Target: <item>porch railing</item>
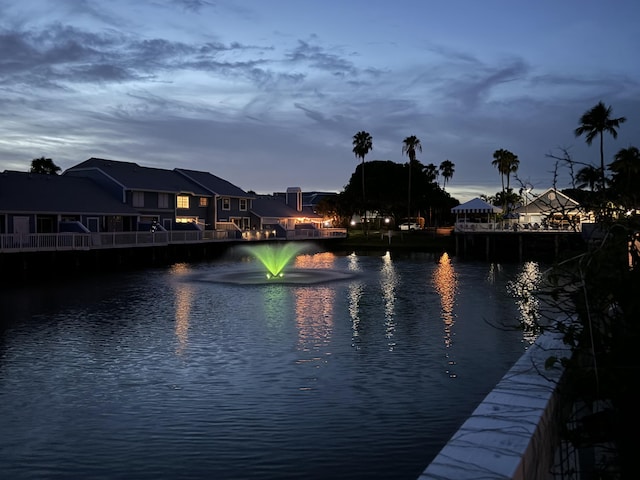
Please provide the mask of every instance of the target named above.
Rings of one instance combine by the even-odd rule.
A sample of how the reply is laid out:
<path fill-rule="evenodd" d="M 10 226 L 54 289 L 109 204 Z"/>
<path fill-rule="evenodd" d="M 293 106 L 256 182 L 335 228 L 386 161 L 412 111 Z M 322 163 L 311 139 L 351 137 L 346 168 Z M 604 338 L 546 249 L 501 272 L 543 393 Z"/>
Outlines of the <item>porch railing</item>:
<path fill-rule="evenodd" d="M 158 245 L 181 244 L 217 241 L 255 241 L 268 239 L 270 235 L 266 232 L 245 232 L 239 239 L 236 232 L 232 230 L 207 230 L 203 231 L 177 231 L 74 233 L 28 234 L 0 234 L 0 252 L 10 252 L 82 250 L 137 247 Z M 287 240 L 300 240 L 310 238 L 323 238 L 346 237 L 346 229 L 319 229 L 317 230 L 299 230 L 291 231 L 291 236 L 287 235 Z"/>
<path fill-rule="evenodd" d="M 506 222 L 484 223 L 462 222 L 455 222 L 454 231 L 463 232 L 518 232 L 516 233 L 529 232 L 533 233 L 540 232 L 582 232 L 582 224 L 555 226 L 546 226 L 535 224 L 514 223 L 510 224 Z"/>

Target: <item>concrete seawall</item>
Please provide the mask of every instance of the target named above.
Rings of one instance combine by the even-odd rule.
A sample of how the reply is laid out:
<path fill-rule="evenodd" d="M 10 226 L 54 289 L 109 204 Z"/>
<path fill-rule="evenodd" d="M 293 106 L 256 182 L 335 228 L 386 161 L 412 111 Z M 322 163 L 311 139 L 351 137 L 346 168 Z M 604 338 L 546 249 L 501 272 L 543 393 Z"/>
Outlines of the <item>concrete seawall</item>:
<path fill-rule="evenodd" d="M 552 368 L 545 369 L 545 361 L 552 356 L 560 358 L 569 356 L 571 352 L 558 333 L 546 333 L 540 337 L 508 372 L 455 434 L 417 480 L 476 480 L 482 478 L 524 480 L 546 480 L 552 477 L 551 472 L 555 462 L 555 454 L 559 444 L 559 403 L 558 386 L 563 379 L 564 370 L 557 361 Z"/>

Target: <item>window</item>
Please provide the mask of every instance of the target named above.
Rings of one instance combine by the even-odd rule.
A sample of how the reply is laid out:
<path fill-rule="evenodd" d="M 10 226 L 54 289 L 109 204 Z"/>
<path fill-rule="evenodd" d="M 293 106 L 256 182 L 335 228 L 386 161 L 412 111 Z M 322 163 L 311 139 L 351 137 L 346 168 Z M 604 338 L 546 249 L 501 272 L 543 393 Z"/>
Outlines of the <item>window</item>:
<path fill-rule="evenodd" d="M 188 209 L 189 207 L 189 197 L 187 196 L 186 196 L 181 195 L 177 196 L 177 208 L 182 209 Z"/>
<path fill-rule="evenodd" d="M 134 191 L 132 194 L 132 205 L 135 207 L 144 207 L 144 192 L 138 192 Z"/>
<path fill-rule="evenodd" d="M 246 211 L 247 209 L 247 199 L 242 199 L 242 197 L 239 201 L 239 209 L 242 211 Z"/>
<path fill-rule="evenodd" d="M 223 199 L 222 197 L 222 209 L 225 210 L 230 210 L 230 200 L 228 197 L 224 197 Z"/>
<path fill-rule="evenodd" d="M 200 197 L 199 200 L 199 205 L 200 207 L 204 207 L 208 206 L 208 198 L 206 197 Z"/>
<path fill-rule="evenodd" d="M 169 208 L 169 195 L 166 193 L 158 193 L 158 208 Z"/>

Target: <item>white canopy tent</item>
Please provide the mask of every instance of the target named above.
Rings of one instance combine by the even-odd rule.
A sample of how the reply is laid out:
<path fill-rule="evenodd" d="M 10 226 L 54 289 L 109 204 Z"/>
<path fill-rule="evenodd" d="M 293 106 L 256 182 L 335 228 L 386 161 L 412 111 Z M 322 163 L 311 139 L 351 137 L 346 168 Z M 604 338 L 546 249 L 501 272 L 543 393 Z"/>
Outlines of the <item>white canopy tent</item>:
<path fill-rule="evenodd" d="M 468 217 L 477 222 L 482 222 L 486 217 L 486 223 L 491 223 L 492 216 L 495 219 L 496 214 L 502 213 L 502 208 L 490 204 L 479 198 L 474 198 L 474 199 L 452 208 L 451 212 L 456 214 L 456 224 L 460 223 L 460 216 L 462 216 L 462 222 L 467 223 Z"/>

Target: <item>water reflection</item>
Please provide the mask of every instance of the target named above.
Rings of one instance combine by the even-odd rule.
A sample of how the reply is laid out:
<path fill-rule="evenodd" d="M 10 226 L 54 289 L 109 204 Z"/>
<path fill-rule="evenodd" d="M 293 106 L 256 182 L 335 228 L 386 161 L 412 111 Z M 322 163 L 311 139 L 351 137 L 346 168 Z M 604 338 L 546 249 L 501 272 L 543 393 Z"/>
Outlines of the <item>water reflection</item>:
<path fill-rule="evenodd" d="M 349 283 L 348 294 L 349 301 L 348 308 L 350 317 L 352 324 L 352 346 L 359 350 L 360 322 L 360 318 L 359 309 L 364 290 L 364 284 L 360 281 L 353 281 Z M 356 272 L 361 270 L 358 256 L 353 253 L 348 257 L 348 270 Z"/>
<path fill-rule="evenodd" d="M 188 342 L 189 319 L 191 315 L 192 306 L 195 294 L 193 285 L 186 282 L 179 282 L 174 284 L 175 306 L 175 335 L 178 343 L 175 351 L 176 355 L 182 355 L 187 346 Z M 186 264 L 174 264 L 171 269 L 171 273 L 178 276 L 188 274 L 190 270 Z"/>
<path fill-rule="evenodd" d="M 496 278 L 498 274 L 502 272 L 502 268 L 501 264 L 491 263 L 489 267 L 489 270 L 486 279 L 488 283 L 492 285 L 495 284 Z"/>
<path fill-rule="evenodd" d="M 396 344 L 393 339 L 396 326 L 394 318 L 395 309 L 396 291 L 398 280 L 398 275 L 392 261 L 390 253 L 387 252 L 382 258 L 383 264 L 381 271 L 380 284 L 382 292 L 382 296 L 384 303 L 385 335 L 387 339 L 389 350 L 392 352 Z"/>
<path fill-rule="evenodd" d="M 327 362 L 325 357 L 331 353 L 327 348 L 330 344 L 333 333 L 334 323 L 333 317 L 334 313 L 336 290 L 329 286 L 318 285 L 314 286 L 303 286 L 295 289 L 294 293 L 295 303 L 295 315 L 298 332 L 298 351 L 310 353 L 310 356 L 299 359 L 297 364 L 312 363 L 317 369 Z M 334 267 L 336 256 L 329 252 L 310 255 L 299 255 L 296 259 L 294 264 L 295 268 L 316 269 L 329 269 Z M 308 382 L 299 388 L 304 391 L 313 388 Z M 307 379 L 307 381 L 316 382 L 316 376 Z"/>
<path fill-rule="evenodd" d="M 444 338 L 445 348 L 448 349 L 452 346 L 452 340 L 453 334 L 452 329 L 455 323 L 455 317 L 454 310 L 457 287 L 457 276 L 450 259 L 446 252 L 440 257 L 437 268 L 433 271 L 433 283 L 436 290 L 440 297 L 441 307 L 441 316 L 444 326 Z M 449 367 L 448 375 L 454 379 L 457 375 L 450 369 L 455 365 L 455 361 L 449 355 L 448 351 L 446 355 L 448 359 Z"/>
<path fill-rule="evenodd" d="M 541 273 L 538 263 L 529 261 L 524 263 L 521 270 L 514 281 L 508 282 L 507 287 L 508 292 L 516 299 L 516 303 L 520 316 L 519 321 L 523 331 L 523 337 L 525 341 L 531 344 L 535 341 L 540 331 L 540 308 L 539 301 L 536 294 L 541 282 Z"/>
<path fill-rule="evenodd" d="M 330 342 L 333 326 L 333 314 L 335 302 L 335 289 L 325 286 L 314 286 L 297 288 L 295 294 L 295 304 L 296 322 L 298 329 L 299 349 L 303 351 L 316 351 L 320 350 Z"/>

